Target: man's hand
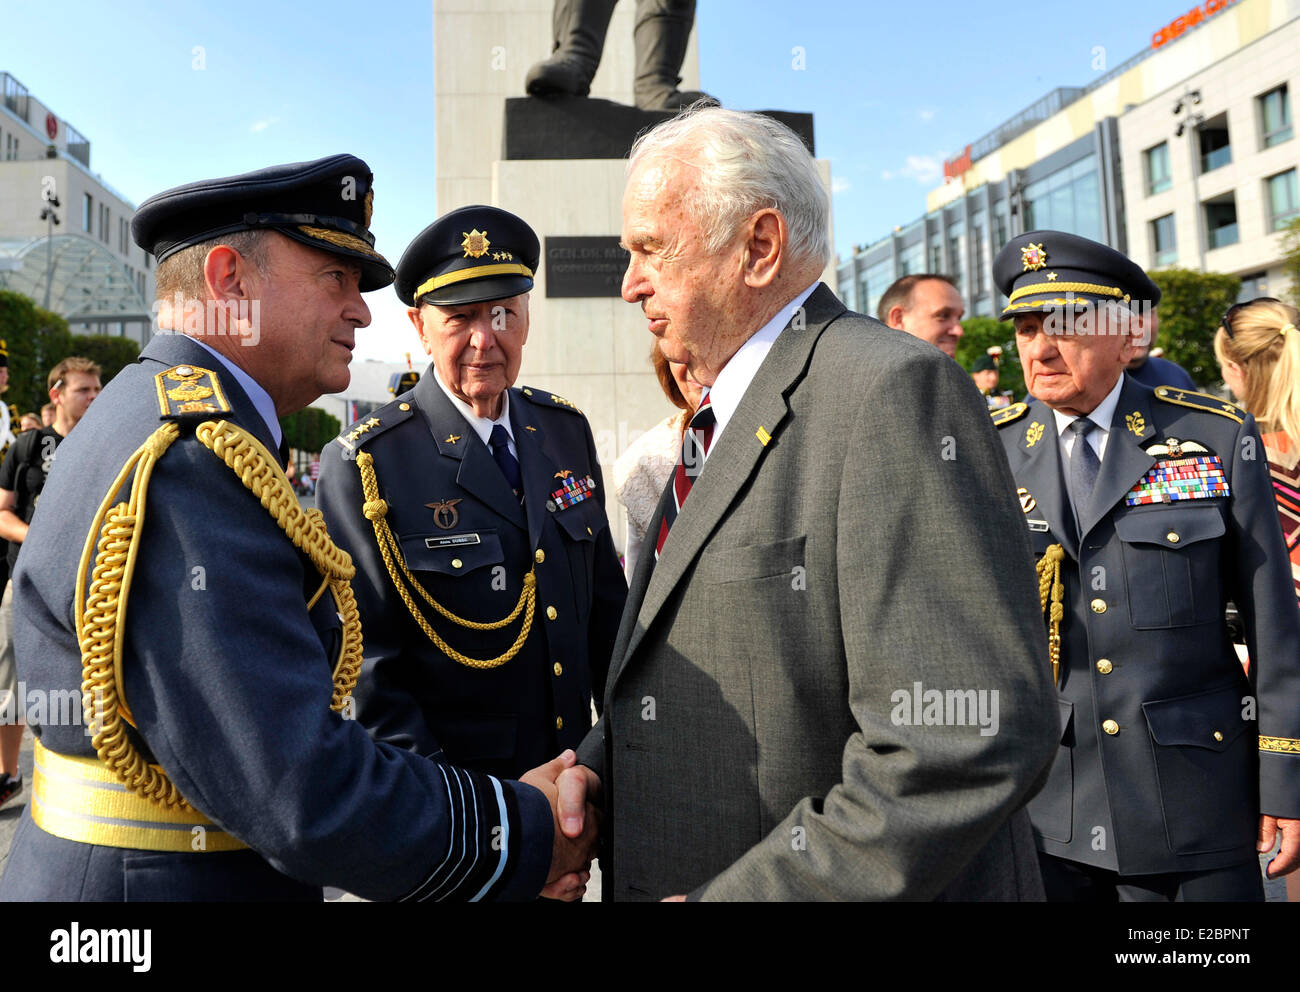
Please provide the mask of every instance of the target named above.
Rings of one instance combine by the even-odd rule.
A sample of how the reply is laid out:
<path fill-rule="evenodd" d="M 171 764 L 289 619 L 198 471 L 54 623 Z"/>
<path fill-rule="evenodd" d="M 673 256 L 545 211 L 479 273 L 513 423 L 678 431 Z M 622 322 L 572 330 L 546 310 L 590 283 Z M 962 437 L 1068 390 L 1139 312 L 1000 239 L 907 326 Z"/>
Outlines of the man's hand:
<path fill-rule="evenodd" d="M 589 805 L 578 813 L 578 830 L 571 835 L 562 830 L 559 810 L 560 792 L 556 782 L 566 770 L 573 770 L 577 755 L 571 750 L 567 750 L 555 759 L 522 775 L 519 780 L 540 790 L 550 802 L 555 820 L 553 856 L 546 887 L 541 892 L 542 897 L 571 901 L 582 897 L 588 880 L 591 861 L 596 849 L 601 814 L 595 807 Z M 567 789 L 573 794 L 573 785 Z"/>
<path fill-rule="evenodd" d="M 601 783 L 598 774 L 585 766 L 575 764 L 562 771 L 557 781 L 559 799 L 558 806 L 560 825 L 566 837 L 575 838 L 582 834 L 585 826 L 586 810 L 600 803 Z"/>
<path fill-rule="evenodd" d="M 1282 837 L 1279 853 L 1267 866 L 1267 874 L 1269 878 L 1277 878 L 1290 873 L 1300 866 L 1300 819 L 1291 819 L 1279 818 L 1267 815 L 1261 815 L 1260 820 L 1258 850 L 1262 853 L 1269 851 L 1274 845 L 1277 831 L 1281 831 Z"/>

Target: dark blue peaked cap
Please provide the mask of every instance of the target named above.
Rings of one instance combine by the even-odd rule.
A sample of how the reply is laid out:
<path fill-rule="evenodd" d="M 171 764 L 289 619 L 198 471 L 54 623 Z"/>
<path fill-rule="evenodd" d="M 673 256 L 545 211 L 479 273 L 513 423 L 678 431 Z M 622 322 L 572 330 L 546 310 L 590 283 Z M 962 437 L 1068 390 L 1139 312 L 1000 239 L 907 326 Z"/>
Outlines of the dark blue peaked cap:
<path fill-rule="evenodd" d="M 373 175 L 365 162 L 356 156 L 341 154 L 314 161 L 274 166 L 237 176 L 194 182 L 157 194 L 140 206 L 131 223 L 134 242 L 161 262 L 182 249 L 245 230 L 272 230 L 306 245 L 351 259 L 361 264 L 361 291 L 381 289 L 394 281 L 392 266 L 374 248 L 374 237 L 369 228 L 373 204 Z"/>
<path fill-rule="evenodd" d="M 1058 231 L 1040 230 L 1019 235 L 1006 244 L 996 256 L 993 265 L 994 282 L 1001 293 L 1010 298 L 999 319 L 1008 319 L 1018 314 L 1070 308 L 1079 309 L 1106 301 L 1135 305 L 1144 302 L 1157 305 L 1162 293 L 1140 266 L 1115 249 L 1079 236 Z"/>
<path fill-rule="evenodd" d="M 401 257 L 397 267 L 395 289 L 400 300 L 410 307 L 417 301 L 441 305 L 457 305 L 508 298 L 531 291 L 540 256 L 539 238 L 529 225 L 518 216 L 496 207 L 474 204 L 447 213 L 417 235 Z"/>

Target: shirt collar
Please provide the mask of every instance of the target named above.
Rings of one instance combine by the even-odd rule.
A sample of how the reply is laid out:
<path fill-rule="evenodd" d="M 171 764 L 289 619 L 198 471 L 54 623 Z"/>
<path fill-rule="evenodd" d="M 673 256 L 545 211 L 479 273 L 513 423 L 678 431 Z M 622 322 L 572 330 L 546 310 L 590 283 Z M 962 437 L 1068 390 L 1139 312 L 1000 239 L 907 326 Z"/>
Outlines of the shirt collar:
<path fill-rule="evenodd" d="M 196 337 L 190 336 L 189 340 L 203 348 L 216 358 L 241 386 L 266 424 L 276 448 L 281 445 L 283 437 L 282 431 L 276 411 L 274 402 L 267 391 L 243 369 Z"/>
<path fill-rule="evenodd" d="M 715 426 L 710 447 L 714 445 L 735 411 L 763 361 L 782 331 L 792 319 L 794 314 L 818 286 L 819 281 L 815 281 L 788 303 L 767 324 L 746 340 L 718 374 L 708 393 L 715 418 Z"/>
<path fill-rule="evenodd" d="M 1110 429 L 1123 385 L 1126 373 L 1121 372 L 1116 384 L 1102 401 L 1087 416 L 1101 431 L 1108 433 Z M 1053 410 L 1058 436 L 1062 435 L 1067 427 L 1077 418 L 1072 415 Z"/>
<path fill-rule="evenodd" d="M 443 392 L 465 419 L 486 446 L 488 445 L 493 426 L 498 424 L 504 427 L 513 443 L 513 435 L 509 421 L 509 389 L 504 390 L 502 394 L 503 399 L 501 413 L 498 418 L 492 419 L 477 416 L 466 402 L 453 394 L 441 380 L 432 366 L 430 372 Z"/>

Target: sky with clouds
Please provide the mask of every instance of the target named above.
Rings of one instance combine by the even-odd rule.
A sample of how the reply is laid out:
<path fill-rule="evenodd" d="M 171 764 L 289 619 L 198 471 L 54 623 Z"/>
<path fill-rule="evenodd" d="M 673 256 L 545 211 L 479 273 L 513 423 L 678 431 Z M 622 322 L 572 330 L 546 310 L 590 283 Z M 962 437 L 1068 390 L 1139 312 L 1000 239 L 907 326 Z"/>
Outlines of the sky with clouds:
<path fill-rule="evenodd" d="M 432 4 L 427 0 L 385 0 L 371 5 L 320 0 L 307 5 L 279 0 L 118 0 L 0 0 L 0 66 L 91 140 L 92 169 L 135 204 L 159 190 L 198 178 L 348 151 L 365 157 L 377 175 L 376 233 L 379 247 L 394 261 L 414 235 L 435 217 Z M 1192 7 L 1191 0 L 1095 0 L 1083 6 L 1051 0 L 908 2 L 904 0 L 699 0 L 697 17 L 702 86 L 729 107 L 813 112 L 818 155 L 832 163 L 835 249 L 843 256 L 923 214 L 926 193 L 942 181 L 942 162 L 1058 86 L 1082 86 L 1149 45 L 1152 33 Z M 401 325 L 359 341 L 361 357 L 400 358 L 410 331 Z M 378 325 L 394 319 L 394 300 L 371 300 Z M 203 71 L 195 70 L 196 48 L 203 51 Z"/>

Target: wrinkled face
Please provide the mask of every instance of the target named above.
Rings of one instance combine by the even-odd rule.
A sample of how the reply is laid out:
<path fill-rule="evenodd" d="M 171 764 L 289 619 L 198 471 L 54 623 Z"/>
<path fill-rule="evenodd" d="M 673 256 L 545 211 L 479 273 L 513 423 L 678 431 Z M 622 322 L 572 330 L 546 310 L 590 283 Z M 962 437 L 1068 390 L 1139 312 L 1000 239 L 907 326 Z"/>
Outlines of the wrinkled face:
<path fill-rule="evenodd" d="M 497 400 L 517 379 L 529 328 L 528 293 L 516 297 L 459 305 L 426 305 L 407 311 L 419 334 L 423 348 L 432 359 L 439 378 L 452 393 L 479 412 L 482 407 L 495 409 Z"/>
<path fill-rule="evenodd" d="M 54 402 L 62 408 L 70 426 L 76 424 L 84 415 L 89 406 L 101 391 L 100 379 L 97 375 L 81 372 L 68 372 L 64 378 L 62 386 L 56 390 Z"/>
<path fill-rule="evenodd" d="M 1055 315 L 1028 313 L 1015 316 L 1016 342 L 1029 392 L 1052 408 L 1073 416 L 1087 415 L 1106 397 L 1134 354 L 1133 337 L 1105 319 L 1092 314 L 1073 315 L 1067 312 Z M 1049 334 L 1048 327 L 1062 332 Z"/>
<path fill-rule="evenodd" d="M 992 369 L 972 373 L 972 378 L 976 387 L 983 391 L 987 391 L 997 388 L 999 377 L 999 371 Z"/>
<path fill-rule="evenodd" d="M 369 324 L 371 314 L 359 291 L 361 266 L 345 257 L 322 251 L 277 234 L 268 236 L 265 272 L 251 271 L 252 299 L 260 305 L 260 327 L 255 334 L 244 333 L 245 346 L 234 349 L 241 364 L 267 391 L 282 415 L 305 407 L 321 395 L 338 392 L 348 387 L 356 330 Z"/>
<path fill-rule="evenodd" d="M 965 312 L 961 297 L 956 288 L 943 280 L 928 279 L 917 283 L 913 288 L 910 306 L 904 310 L 901 317 L 903 330 L 933 344 L 952 358 L 963 332 L 960 322 Z"/>
<path fill-rule="evenodd" d="M 686 207 L 685 197 L 697 170 L 680 160 L 659 158 L 641 162 L 629 177 L 623 200 L 622 245 L 631 253 L 621 290 L 626 302 L 639 303 L 664 356 L 671 362 L 684 364 L 698 383 L 711 386 L 717 374 L 751 330 L 738 327 L 737 315 L 745 312 L 739 301 L 744 287 L 739 234 L 718 253 L 706 252 L 704 232 Z"/>

